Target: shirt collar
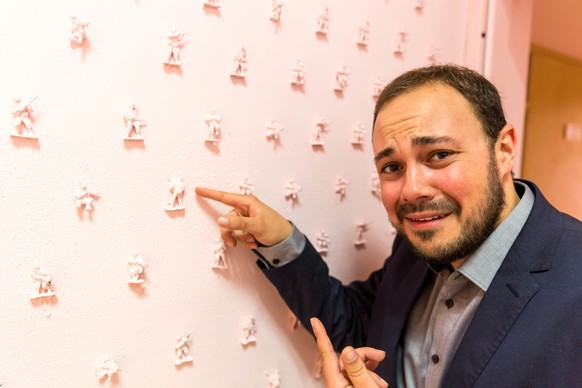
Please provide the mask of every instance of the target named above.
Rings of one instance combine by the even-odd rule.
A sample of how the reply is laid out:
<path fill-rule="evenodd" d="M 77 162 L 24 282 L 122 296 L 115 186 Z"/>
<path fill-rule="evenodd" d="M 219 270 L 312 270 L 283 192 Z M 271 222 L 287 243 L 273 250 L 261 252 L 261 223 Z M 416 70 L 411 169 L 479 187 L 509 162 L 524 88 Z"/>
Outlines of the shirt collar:
<path fill-rule="evenodd" d="M 528 186 L 520 182 L 514 181 L 515 186 L 518 193 L 523 192 L 520 200 L 517 205 L 505 219 L 493 232 L 477 250 L 466 260 L 461 265 L 457 270 L 461 273 L 481 289 L 486 292 L 500 266 L 524 225 L 529 215 L 534 203 L 534 194 Z"/>

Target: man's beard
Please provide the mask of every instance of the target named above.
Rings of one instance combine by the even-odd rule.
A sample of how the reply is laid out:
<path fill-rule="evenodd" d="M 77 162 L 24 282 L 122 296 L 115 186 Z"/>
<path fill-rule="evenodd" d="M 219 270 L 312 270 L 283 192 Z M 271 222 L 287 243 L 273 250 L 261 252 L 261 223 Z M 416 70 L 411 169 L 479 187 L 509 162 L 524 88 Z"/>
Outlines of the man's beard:
<path fill-rule="evenodd" d="M 400 205 L 397 210 L 397 216 L 400 222 L 398 230 L 408 241 L 415 254 L 430 264 L 438 266 L 444 266 L 450 264 L 459 259 L 464 258 L 476 251 L 495 229 L 501 213 L 505 206 L 504 193 L 493 154 L 491 156 L 489 166 L 487 190 L 485 194 L 485 201 L 479 205 L 481 209 L 477 217 L 468 220 L 460 226 L 460 234 L 449 243 L 437 244 L 429 248 L 413 243 L 404 229 L 403 224 L 405 215 L 414 212 L 420 212 L 428 210 L 450 212 L 450 216 L 455 216 L 461 219 L 461 208 L 458 202 L 450 198 L 411 204 Z M 413 232 L 415 236 L 426 242 L 432 240 L 437 232 L 436 230 Z"/>

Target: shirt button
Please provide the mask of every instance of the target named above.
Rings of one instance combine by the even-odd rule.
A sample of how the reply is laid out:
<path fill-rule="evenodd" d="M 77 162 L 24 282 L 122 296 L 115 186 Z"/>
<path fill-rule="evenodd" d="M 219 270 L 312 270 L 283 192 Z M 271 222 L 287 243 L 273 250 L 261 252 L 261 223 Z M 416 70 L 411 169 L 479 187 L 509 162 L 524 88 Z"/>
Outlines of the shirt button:
<path fill-rule="evenodd" d="M 432 362 L 435 364 L 437 364 L 439 361 L 440 360 L 438 355 L 437 354 L 433 354 L 431 357 Z"/>
<path fill-rule="evenodd" d="M 272 262 L 274 265 L 278 265 L 280 262 L 280 260 L 276 258 L 275 259 L 274 258 Z"/>
<path fill-rule="evenodd" d="M 449 309 L 453 307 L 454 305 L 454 301 L 451 299 L 446 299 L 445 302 L 446 307 Z"/>

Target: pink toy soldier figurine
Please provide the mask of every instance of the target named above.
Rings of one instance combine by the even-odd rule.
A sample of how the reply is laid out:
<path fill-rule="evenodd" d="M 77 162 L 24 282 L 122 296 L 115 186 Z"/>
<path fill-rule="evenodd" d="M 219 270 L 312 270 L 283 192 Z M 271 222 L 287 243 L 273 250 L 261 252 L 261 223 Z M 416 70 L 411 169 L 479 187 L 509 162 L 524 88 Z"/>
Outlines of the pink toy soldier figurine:
<path fill-rule="evenodd" d="M 91 191 L 87 189 L 87 185 L 81 183 L 73 192 L 76 207 L 79 211 L 84 210 L 88 212 L 92 212 L 94 202 L 100 198 L 100 194 Z"/>
<path fill-rule="evenodd" d="M 175 361 L 175 365 L 178 366 L 185 363 L 191 363 L 193 360 L 190 354 L 189 345 L 189 340 L 190 334 L 186 336 L 177 336 L 176 339 L 175 352 L 177 357 Z"/>
<path fill-rule="evenodd" d="M 182 201 L 184 194 L 185 189 L 185 185 L 181 176 L 170 178 L 166 177 L 169 183 L 170 187 L 170 200 L 166 206 L 165 210 L 170 211 L 182 210 L 185 208 Z"/>
<path fill-rule="evenodd" d="M 319 253 L 323 255 L 327 254 L 329 250 L 329 246 L 331 242 L 330 238 L 325 231 L 321 230 L 316 236 L 316 251 Z"/>
<path fill-rule="evenodd" d="M 241 340 L 241 345 L 242 343 L 243 347 L 249 345 L 247 344 L 256 343 L 256 319 L 252 315 L 248 317 L 247 323 L 243 328 L 242 330 L 243 332 Z"/>
<path fill-rule="evenodd" d="M 171 66 L 181 67 L 182 63 L 180 57 L 180 52 L 182 44 L 181 42 L 186 34 L 180 33 L 174 27 L 167 36 L 168 38 L 168 57 L 164 64 Z"/>
<path fill-rule="evenodd" d="M 244 46 L 239 50 L 234 57 L 234 66 L 231 75 L 233 77 L 245 78 L 247 74 L 247 70 L 246 66 L 247 62 L 246 56 L 247 54 L 246 50 Z"/>
<path fill-rule="evenodd" d="M 117 365 L 113 359 L 107 358 L 103 358 L 98 361 L 95 369 L 96 371 L 96 375 L 99 381 L 100 381 L 106 378 L 106 382 L 111 382 L 114 375 L 116 375 L 121 369 Z"/>
<path fill-rule="evenodd" d="M 267 379 L 268 387 L 269 388 L 279 388 L 280 386 L 280 375 L 279 371 L 275 369 L 276 370 L 270 371 L 265 371 L 265 375 Z"/>
<path fill-rule="evenodd" d="M 221 5 L 219 0 L 208 0 L 204 2 L 204 6 L 207 7 L 216 8 L 220 8 L 221 6 Z"/>
<path fill-rule="evenodd" d="M 73 43 L 79 45 L 83 45 L 86 40 L 86 33 L 85 28 L 90 24 L 87 22 L 83 22 L 79 20 L 76 16 L 71 16 L 72 22 L 70 31 L 69 40 Z"/>
<path fill-rule="evenodd" d="M 278 23 L 280 20 L 282 9 L 283 4 L 284 6 L 284 2 L 281 0 L 273 0 L 271 13 L 270 20 L 276 23 Z"/>
<path fill-rule="evenodd" d="M 212 267 L 216 269 L 228 269 L 226 258 L 226 250 L 224 242 L 220 238 L 215 238 L 213 246 L 214 262 Z"/>
<path fill-rule="evenodd" d="M 440 49 L 432 44 L 429 46 L 429 50 L 428 55 L 427 57 L 430 64 L 431 65 L 436 65 L 438 61 L 438 56 Z"/>
<path fill-rule="evenodd" d="M 144 140 L 140 129 L 145 125 L 145 121 L 140 119 L 138 111 L 135 104 L 131 104 L 125 111 L 123 116 L 123 120 L 125 125 L 126 135 L 125 140 L 137 140 L 139 141 Z"/>
<path fill-rule="evenodd" d="M 366 240 L 363 237 L 363 233 L 368 230 L 369 223 L 365 222 L 358 222 L 356 225 L 355 237 L 354 244 L 356 246 L 362 246 L 366 244 Z"/>
<path fill-rule="evenodd" d="M 369 30 L 370 24 L 368 20 L 367 20 L 363 22 L 359 28 L 359 32 L 358 37 L 357 44 L 361 46 L 367 46 L 369 43 Z"/>
<path fill-rule="evenodd" d="M 326 121 L 326 120 L 322 118 L 316 124 L 315 131 L 314 129 L 313 135 L 312 146 L 323 146 L 324 144 L 322 139 L 322 135 L 323 133 L 328 131 L 328 128 L 330 123 Z"/>
<path fill-rule="evenodd" d="M 147 266 L 144 261 L 142 257 L 137 253 L 133 253 L 131 257 L 129 258 L 128 263 L 130 267 L 129 271 L 130 273 L 130 278 L 127 283 L 134 284 L 140 284 L 144 283 L 145 279 L 145 269 Z"/>
<path fill-rule="evenodd" d="M 416 0 L 415 7 L 416 11 L 421 13 L 425 6 L 425 0 Z"/>
<path fill-rule="evenodd" d="M 295 201 L 299 200 L 298 199 L 298 194 L 301 190 L 302 192 L 302 187 L 297 184 L 294 179 L 290 179 L 285 186 L 285 199 Z"/>
<path fill-rule="evenodd" d="M 293 69 L 292 79 L 291 84 L 296 86 L 300 86 L 304 85 L 305 81 L 305 78 L 304 78 L 306 70 L 303 62 L 299 60 L 297 60 L 295 65 Z"/>
<path fill-rule="evenodd" d="M 380 182 L 378 174 L 376 171 L 372 171 L 371 176 L 371 191 L 374 196 L 379 197 L 380 197 L 381 193 L 380 188 Z"/>
<path fill-rule="evenodd" d="M 334 90 L 338 91 L 339 92 L 343 92 L 344 90 L 347 86 L 347 77 L 349 73 L 347 69 L 347 65 L 343 65 L 342 67 L 338 68 L 336 75 L 336 86 Z"/>
<path fill-rule="evenodd" d="M 205 121 L 207 126 L 208 132 L 208 138 L 204 141 L 209 142 L 216 143 L 220 141 L 221 133 L 221 124 L 222 118 L 215 110 L 211 110 L 207 116 L 206 114 Z"/>
<path fill-rule="evenodd" d="M 317 23 L 317 28 L 316 33 L 324 35 L 327 35 L 329 31 L 329 7 L 325 6 L 323 10 L 321 12 L 318 18 Z"/>
<path fill-rule="evenodd" d="M 279 136 L 280 134 L 284 129 L 284 127 L 279 124 L 276 120 L 271 120 L 267 126 L 267 132 L 266 136 L 268 140 L 272 140 L 276 142 L 279 140 Z"/>
<path fill-rule="evenodd" d="M 397 34 L 396 42 L 394 52 L 395 55 L 403 55 L 404 53 L 404 45 L 406 42 L 408 33 L 404 31 L 400 30 Z"/>
<path fill-rule="evenodd" d="M 335 187 L 334 192 L 340 195 L 340 197 L 344 197 L 346 193 L 347 184 L 349 183 L 348 181 L 341 177 L 338 177 Z"/>
<path fill-rule="evenodd" d="M 360 122 L 355 130 L 354 128 L 352 140 L 351 142 L 353 146 L 360 146 L 364 144 L 364 137 L 366 132 L 364 127 Z"/>
<path fill-rule="evenodd" d="M 10 135 L 16 137 L 31 138 L 36 139 L 37 135 L 35 134 L 34 129 L 32 114 L 33 111 L 31 105 L 39 96 L 36 96 L 26 104 L 22 103 L 20 98 L 18 97 L 13 98 L 14 106 L 12 111 L 13 121 L 13 125 L 15 132 Z"/>
<path fill-rule="evenodd" d="M 49 273 L 38 267 L 34 267 L 32 274 L 32 278 L 34 282 L 34 286 L 35 292 L 31 295 L 30 299 L 35 299 L 54 296 L 55 294 L 53 289 L 51 277 L 50 277 Z"/>
<path fill-rule="evenodd" d="M 242 183 L 239 186 L 240 194 L 245 195 L 252 195 L 254 192 L 254 184 L 249 178 L 245 176 Z"/>
<path fill-rule="evenodd" d="M 374 83 L 373 88 L 373 93 L 372 95 L 374 99 L 378 99 L 382 91 L 386 85 L 387 84 L 385 78 L 381 76 L 379 76 Z"/>

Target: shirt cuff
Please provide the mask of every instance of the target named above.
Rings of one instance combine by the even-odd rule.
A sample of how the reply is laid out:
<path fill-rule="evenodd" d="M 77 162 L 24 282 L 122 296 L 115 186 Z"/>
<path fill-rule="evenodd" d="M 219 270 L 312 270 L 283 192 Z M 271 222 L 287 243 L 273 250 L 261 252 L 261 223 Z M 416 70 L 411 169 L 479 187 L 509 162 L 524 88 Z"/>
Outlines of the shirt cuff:
<path fill-rule="evenodd" d="M 306 244 L 306 238 L 292 222 L 292 233 L 284 240 L 272 246 L 265 247 L 261 246 L 254 250 L 262 263 L 268 268 L 278 268 L 292 261 L 299 256 L 304 249 Z"/>

